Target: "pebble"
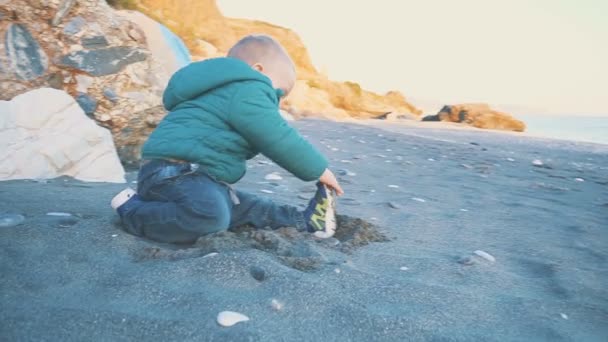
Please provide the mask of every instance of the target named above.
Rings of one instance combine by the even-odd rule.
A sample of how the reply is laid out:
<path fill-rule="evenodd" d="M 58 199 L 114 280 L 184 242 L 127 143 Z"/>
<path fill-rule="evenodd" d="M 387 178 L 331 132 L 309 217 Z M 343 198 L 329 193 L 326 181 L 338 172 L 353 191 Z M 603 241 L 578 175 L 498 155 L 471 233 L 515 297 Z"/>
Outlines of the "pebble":
<path fill-rule="evenodd" d="M 466 209 L 462 208 L 462 209 L 459 210 L 463 212 L 467 212 L 470 210 Z"/>
<path fill-rule="evenodd" d="M 388 185 L 389 188 L 399 188 L 399 186 L 397 185 Z"/>
<path fill-rule="evenodd" d="M 252 266 L 250 269 L 250 273 L 253 278 L 260 282 L 265 280 L 265 271 L 263 268 L 256 266 Z"/>
<path fill-rule="evenodd" d="M 535 166 L 543 166 L 544 164 L 541 160 L 537 159 L 536 159 L 532 161 L 532 164 Z"/>
<path fill-rule="evenodd" d="M 392 202 L 388 202 L 388 204 L 391 208 L 396 209 L 401 209 L 401 205 L 400 205 L 396 203 L 391 201 Z"/>
<path fill-rule="evenodd" d="M 586 181 L 582 178 L 575 178 L 574 180 L 578 182 L 583 182 Z"/>
<path fill-rule="evenodd" d="M 505 160 L 512 162 L 514 162 L 516 160 L 512 158 L 508 158 Z"/>
<path fill-rule="evenodd" d="M 259 159 L 258 164 L 263 165 L 269 165 L 272 163 L 266 160 L 260 160 Z"/>
<path fill-rule="evenodd" d="M 391 150 L 393 149 L 387 149 L 384 151 L 389 152 L 393 151 Z"/>
<path fill-rule="evenodd" d="M 563 313 L 560 313 L 560 315 L 563 319 L 567 320 L 568 319 L 568 315 Z"/>
<path fill-rule="evenodd" d="M 346 169 L 343 169 L 338 171 L 338 174 L 342 176 L 356 176 L 356 173 Z"/>
<path fill-rule="evenodd" d="M 217 319 L 218 324 L 225 327 L 229 327 L 241 322 L 249 321 L 249 317 L 243 314 L 237 312 L 229 311 L 223 311 L 218 314 Z"/>
<path fill-rule="evenodd" d="M 1 214 L 0 217 L 0 227 L 9 227 L 16 226 L 24 222 L 25 221 L 25 217 L 21 215 L 17 214 Z"/>
<path fill-rule="evenodd" d="M 275 172 L 276 173 L 271 173 L 266 175 L 265 178 L 265 180 L 281 180 L 283 179 L 279 174 Z"/>
<path fill-rule="evenodd" d="M 202 258 L 206 258 L 211 257 L 218 255 L 218 253 L 217 252 L 213 252 L 208 254 L 207 254 L 202 257 Z"/>
<path fill-rule="evenodd" d="M 114 238 L 118 236 L 118 234 L 112 234 L 111 237 Z"/>
<path fill-rule="evenodd" d="M 261 192 L 269 194 L 273 194 L 274 192 L 270 190 L 263 189 L 259 191 L 261 191 Z"/>
<path fill-rule="evenodd" d="M 340 160 L 341 163 L 348 163 L 349 164 L 353 162 L 349 160 L 348 160 Z"/>
<path fill-rule="evenodd" d="M 61 212 L 49 212 L 45 215 L 50 216 L 55 216 L 64 217 L 68 217 L 73 216 L 69 213 Z"/>
<path fill-rule="evenodd" d="M 382 154 L 378 154 L 375 156 L 382 158 L 387 158 L 387 156 Z"/>
<path fill-rule="evenodd" d="M 403 266 L 399 268 L 401 269 L 399 270 L 405 271 L 409 270 L 409 268 L 404 266 Z"/>
<path fill-rule="evenodd" d="M 283 309 L 284 305 L 284 303 L 276 299 L 272 299 L 271 302 L 271 307 L 276 311 L 280 311 Z"/>
<path fill-rule="evenodd" d="M 340 274 L 341 272 L 342 271 L 338 268 L 335 268 L 334 271 L 336 274 Z"/>
<path fill-rule="evenodd" d="M 427 160 L 432 162 L 435 161 L 436 161 L 436 160 L 432 158 L 428 158 Z"/>
<path fill-rule="evenodd" d="M 462 258 L 458 259 L 458 263 L 462 264 L 466 266 L 469 266 L 474 264 L 475 262 L 471 257 L 467 256 L 468 257 L 460 257 Z"/>
<path fill-rule="evenodd" d="M 414 197 L 410 199 L 413 199 L 411 200 L 417 201 L 423 203 L 427 201 L 421 198 Z"/>
<path fill-rule="evenodd" d="M 339 149 L 334 147 L 332 147 L 331 150 L 334 151 L 339 151 Z"/>
<path fill-rule="evenodd" d="M 491 262 L 495 262 L 496 261 L 495 257 L 488 253 L 484 251 L 480 250 L 475 250 L 477 251 L 472 252 L 476 255 L 486 260 Z"/>
<path fill-rule="evenodd" d="M 461 166 L 467 169 L 472 169 L 473 167 L 471 165 L 465 164 L 461 164 Z"/>

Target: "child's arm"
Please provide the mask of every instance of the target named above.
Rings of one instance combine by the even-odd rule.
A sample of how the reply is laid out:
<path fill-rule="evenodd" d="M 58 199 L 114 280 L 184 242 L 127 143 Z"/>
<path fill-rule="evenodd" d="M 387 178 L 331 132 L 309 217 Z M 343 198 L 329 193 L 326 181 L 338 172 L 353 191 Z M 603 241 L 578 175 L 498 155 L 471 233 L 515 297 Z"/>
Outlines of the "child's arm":
<path fill-rule="evenodd" d="M 258 86 L 251 86 L 241 90 L 234 97 L 229 115 L 229 123 L 255 148 L 280 166 L 304 181 L 319 180 L 326 170 L 328 163 L 324 156 L 283 119 L 278 110 L 276 95 Z M 332 178 L 325 174 L 326 178 Z"/>

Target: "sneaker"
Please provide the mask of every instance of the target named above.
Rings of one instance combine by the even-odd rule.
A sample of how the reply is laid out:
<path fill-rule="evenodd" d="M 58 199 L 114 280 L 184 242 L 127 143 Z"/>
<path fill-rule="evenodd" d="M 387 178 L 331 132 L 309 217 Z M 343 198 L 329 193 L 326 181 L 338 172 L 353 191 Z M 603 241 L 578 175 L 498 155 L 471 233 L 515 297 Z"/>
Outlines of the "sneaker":
<path fill-rule="evenodd" d="M 316 237 L 321 238 L 330 238 L 335 234 L 336 226 L 335 199 L 335 194 L 331 191 L 322 183 L 317 183 L 317 191 L 314 197 L 310 201 L 308 207 L 304 210 L 304 215 L 309 232 L 313 232 Z"/>
<path fill-rule="evenodd" d="M 121 212 L 121 208 L 128 202 L 139 199 L 139 197 L 136 192 L 136 191 L 131 188 L 127 188 L 125 189 L 119 193 L 112 199 L 110 204 L 112 208 L 120 214 Z"/>

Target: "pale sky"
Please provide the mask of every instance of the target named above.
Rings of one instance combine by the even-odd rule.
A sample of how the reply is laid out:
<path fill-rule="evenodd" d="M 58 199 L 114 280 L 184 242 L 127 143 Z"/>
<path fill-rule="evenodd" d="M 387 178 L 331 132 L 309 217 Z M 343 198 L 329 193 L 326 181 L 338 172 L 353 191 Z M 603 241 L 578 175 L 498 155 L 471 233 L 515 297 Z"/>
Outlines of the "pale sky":
<path fill-rule="evenodd" d="M 404 93 L 414 104 L 434 110 L 433 106 L 443 103 L 486 102 L 504 109 L 526 107 L 521 111 L 608 115 L 608 0 L 375 0 L 371 1 L 339 0 L 255 0 L 217 0 L 225 16 L 262 20 L 295 30 L 303 40 L 316 67 L 325 70 L 331 79 L 358 81 L 364 88 L 380 92 L 395 89 Z"/>

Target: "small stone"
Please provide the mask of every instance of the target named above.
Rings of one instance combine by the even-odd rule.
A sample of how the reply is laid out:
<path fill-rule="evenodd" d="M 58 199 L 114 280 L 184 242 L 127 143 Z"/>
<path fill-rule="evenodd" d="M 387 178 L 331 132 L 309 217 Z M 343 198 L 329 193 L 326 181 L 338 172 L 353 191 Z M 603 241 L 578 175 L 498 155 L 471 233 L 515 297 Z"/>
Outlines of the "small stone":
<path fill-rule="evenodd" d="M 94 82 L 94 78 L 91 77 L 86 75 L 79 74 L 75 76 L 75 77 L 77 85 L 76 86 L 77 91 L 81 93 L 86 93 L 91 86 L 92 86 Z"/>
<path fill-rule="evenodd" d="M 544 165 L 544 164 L 541 160 L 537 159 L 536 159 L 532 161 L 532 163 L 534 166 L 538 166 L 539 167 Z"/>
<path fill-rule="evenodd" d="M 65 34 L 71 35 L 75 35 L 77 33 L 86 25 L 86 21 L 82 17 L 78 16 L 76 16 L 65 25 L 63 30 Z"/>
<path fill-rule="evenodd" d="M 64 212 L 49 212 L 45 215 L 49 216 L 64 217 L 68 217 L 72 216 L 72 214 Z"/>
<path fill-rule="evenodd" d="M 265 176 L 265 180 L 270 180 L 268 181 L 275 180 L 280 180 L 284 179 L 277 173 L 276 172 L 268 174 Z"/>
<path fill-rule="evenodd" d="M 427 201 L 421 198 L 415 197 L 414 197 L 410 199 L 412 199 L 412 200 L 423 203 Z"/>
<path fill-rule="evenodd" d="M 70 217 L 66 218 L 63 218 L 59 219 L 56 223 L 57 226 L 61 228 L 65 228 L 70 227 L 78 223 L 78 220 L 74 218 Z"/>
<path fill-rule="evenodd" d="M 110 121 L 112 119 L 110 115 L 106 114 L 104 114 L 99 117 L 99 120 L 103 122 Z"/>
<path fill-rule="evenodd" d="M 92 97 L 87 94 L 83 93 L 78 93 L 76 100 L 82 109 L 88 116 L 92 116 L 95 112 L 97 108 L 98 102 Z"/>
<path fill-rule="evenodd" d="M 561 318 L 566 319 L 564 320 L 568 320 L 568 315 L 564 313 L 560 313 Z"/>
<path fill-rule="evenodd" d="M 384 151 L 388 152 L 392 152 L 392 149 L 387 149 Z"/>
<path fill-rule="evenodd" d="M 515 160 L 516 159 L 510 158 L 506 158 L 507 161 L 514 162 Z"/>
<path fill-rule="evenodd" d="M 331 150 L 334 151 L 339 151 L 339 149 L 334 147 L 332 147 Z"/>
<path fill-rule="evenodd" d="M 353 162 L 350 160 L 340 160 L 341 163 L 346 163 L 350 164 Z"/>
<path fill-rule="evenodd" d="M 265 270 L 260 267 L 256 266 L 252 266 L 250 269 L 250 273 L 253 278 L 260 282 L 265 280 Z"/>
<path fill-rule="evenodd" d="M 471 169 L 474 168 L 470 165 L 466 164 L 462 164 L 460 165 L 466 169 Z"/>
<path fill-rule="evenodd" d="M 401 269 L 399 270 L 405 271 L 409 270 L 409 268 L 404 266 L 403 266 L 399 268 Z"/>
<path fill-rule="evenodd" d="M 496 260 L 493 256 L 486 252 L 481 250 L 477 250 L 473 252 L 476 255 L 486 260 L 491 262 L 495 262 Z"/>
<path fill-rule="evenodd" d="M 401 205 L 398 204 L 394 202 L 388 202 L 388 204 L 391 208 L 396 209 L 400 209 L 402 208 Z"/>
<path fill-rule="evenodd" d="M 583 182 L 586 181 L 582 178 L 575 178 L 574 180 L 578 182 Z"/>
<path fill-rule="evenodd" d="M 103 89 L 103 93 L 104 97 L 111 101 L 111 102 L 116 103 L 119 99 L 118 95 L 116 93 L 112 88 L 107 88 L 107 87 Z"/>
<path fill-rule="evenodd" d="M 356 176 L 356 173 L 353 172 L 349 170 L 345 169 L 340 169 L 342 170 L 338 170 L 338 174 L 342 176 Z"/>
<path fill-rule="evenodd" d="M 459 210 L 463 212 L 467 212 L 470 210 L 462 208 Z"/>
<path fill-rule="evenodd" d="M 54 17 L 51 21 L 51 26 L 56 26 L 62 21 L 65 16 L 70 10 L 76 1 L 74 0 L 65 0 L 60 3 L 60 4 L 58 9 Z"/>
<path fill-rule="evenodd" d="M 208 254 L 207 254 L 202 257 L 203 258 L 207 258 L 212 257 L 218 255 L 218 253 L 217 252 L 213 252 Z"/>
<path fill-rule="evenodd" d="M 389 188 L 399 188 L 399 186 L 397 185 L 388 185 Z"/>
<path fill-rule="evenodd" d="M 284 304 L 280 301 L 276 299 L 272 299 L 271 301 L 271 305 L 272 309 L 276 311 L 280 311 L 284 308 Z"/>
<path fill-rule="evenodd" d="M 468 257 L 462 257 L 458 259 L 458 263 L 462 264 L 466 266 L 469 266 L 474 264 L 475 262 L 471 257 L 467 256 Z"/>
<path fill-rule="evenodd" d="M 17 214 L 0 214 L 0 227 L 9 227 L 16 226 L 24 222 L 25 221 L 25 217 L 21 215 Z"/>
<path fill-rule="evenodd" d="M 240 313 L 231 311 L 223 311 L 218 314 L 217 319 L 218 324 L 225 327 L 229 327 L 241 322 L 249 321 L 248 317 Z"/>
<path fill-rule="evenodd" d="M 60 60 L 59 65 L 80 70 L 94 76 L 102 76 L 114 74 L 119 72 L 126 66 L 130 64 L 143 61 L 148 58 L 148 54 L 142 50 L 136 48 L 124 46 L 116 46 L 99 49 L 74 52 L 64 56 Z"/>
<path fill-rule="evenodd" d="M 260 191 L 267 194 L 273 194 L 274 192 L 270 190 L 262 189 Z"/>
<path fill-rule="evenodd" d="M 96 49 L 100 48 L 107 47 L 109 44 L 107 40 L 104 36 L 92 36 L 94 37 L 90 37 L 82 38 L 81 40 L 82 46 L 87 49 Z"/>
<path fill-rule="evenodd" d="M 70 46 L 69 51 L 72 53 L 76 52 L 81 51 L 83 50 L 83 46 L 82 46 L 79 44 L 75 44 Z"/>
<path fill-rule="evenodd" d="M 118 236 L 118 234 L 112 234 L 111 237 L 114 238 Z"/>
<path fill-rule="evenodd" d="M 427 160 L 432 162 L 436 161 L 436 160 L 432 158 L 428 158 Z"/>
<path fill-rule="evenodd" d="M 340 274 L 341 272 L 342 271 L 338 268 L 335 268 L 334 271 L 336 274 Z"/>

